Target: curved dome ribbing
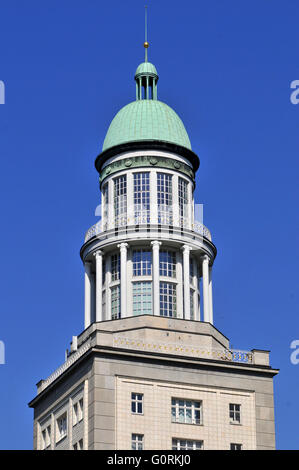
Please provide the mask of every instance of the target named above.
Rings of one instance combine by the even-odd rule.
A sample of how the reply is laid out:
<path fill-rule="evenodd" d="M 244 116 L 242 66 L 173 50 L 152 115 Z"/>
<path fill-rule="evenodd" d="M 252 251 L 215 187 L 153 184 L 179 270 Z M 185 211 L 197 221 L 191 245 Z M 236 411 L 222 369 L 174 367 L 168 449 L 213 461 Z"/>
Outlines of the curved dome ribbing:
<path fill-rule="evenodd" d="M 155 100 L 143 99 L 130 103 L 121 109 L 116 115 L 111 123 L 105 138 L 102 151 L 112 147 L 123 143 L 149 140 L 156 140 L 168 142 L 182 146 L 191 150 L 191 144 L 183 123 L 177 114 L 167 105 L 161 101 Z"/>

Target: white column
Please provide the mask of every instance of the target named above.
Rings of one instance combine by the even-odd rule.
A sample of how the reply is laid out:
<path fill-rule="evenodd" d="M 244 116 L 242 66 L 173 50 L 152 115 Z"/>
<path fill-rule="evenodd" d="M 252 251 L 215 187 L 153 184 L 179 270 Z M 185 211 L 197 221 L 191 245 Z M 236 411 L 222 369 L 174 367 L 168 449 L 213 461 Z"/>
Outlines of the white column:
<path fill-rule="evenodd" d="M 187 245 L 182 246 L 183 254 L 183 266 L 184 288 L 184 318 L 190 320 L 190 252 L 191 248 Z"/>
<path fill-rule="evenodd" d="M 118 245 L 118 248 L 120 248 L 120 285 L 121 305 L 121 318 L 125 318 L 127 315 L 127 250 L 128 244 L 126 243 L 122 243 Z"/>
<path fill-rule="evenodd" d="M 173 194 L 172 208 L 173 210 L 173 225 L 178 227 L 179 225 L 180 227 L 180 221 L 179 204 L 178 185 L 178 176 L 179 175 L 175 174 L 172 176 L 173 180 L 172 188 Z"/>
<path fill-rule="evenodd" d="M 194 257 L 193 260 L 193 266 L 194 274 L 192 279 L 192 283 L 195 289 L 194 298 L 194 320 L 200 321 L 198 316 L 199 314 L 198 307 L 198 299 L 197 280 L 197 263 Z"/>
<path fill-rule="evenodd" d="M 213 305 L 212 288 L 212 267 L 210 267 L 209 270 L 209 309 L 210 319 L 210 323 L 213 324 Z"/>
<path fill-rule="evenodd" d="M 95 253 L 94 254 L 96 262 L 96 309 L 95 322 L 99 322 L 103 320 L 102 309 L 102 287 L 103 289 L 102 280 L 102 250 L 101 252 L 100 250 Z"/>
<path fill-rule="evenodd" d="M 177 318 L 184 318 L 184 306 L 183 299 L 184 297 L 183 292 L 184 288 L 183 281 L 183 256 L 182 252 L 178 252 L 177 255 L 176 273 L 177 281 Z"/>
<path fill-rule="evenodd" d="M 150 175 L 150 223 L 153 224 L 157 224 L 158 222 L 158 216 L 157 195 L 157 173 L 155 170 L 151 170 Z"/>
<path fill-rule="evenodd" d="M 207 255 L 205 255 L 202 259 L 202 263 L 203 293 L 203 300 L 204 318 L 204 322 L 210 322 L 210 318 L 209 309 L 210 305 L 209 296 L 209 259 Z"/>
<path fill-rule="evenodd" d="M 156 315 L 160 315 L 160 285 L 159 278 L 160 274 L 159 259 L 159 251 L 161 243 L 162 242 L 156 241 L 152 241 L 154 242 L 151 242 L 153 248 L 152 249 L 152 280 L 153 314 Z"/>
<path fill-rule="evenodd" d="M 90 262 L 86 262 L 84 263 L 85 273 L 85 322 L 84 324 L 86 330 L 91 323 L 91 264 Z"/>
<path fill-rule="evenodd" d="M 111 256 L 106 256 L 106 316 L 106 320 L 111 320 L 111 287 L 110 287 L 112 275 L 111 274 Z"/>
<path fill-rule="evenodd" d="M 126 305 L 127 316 L 133 316 L 133 281 L 132 283 L 133 275 L 133 259 L 132 261 L 133 254 L 133 250 L 129 248 L 127 254 L 127 307 Z"/>

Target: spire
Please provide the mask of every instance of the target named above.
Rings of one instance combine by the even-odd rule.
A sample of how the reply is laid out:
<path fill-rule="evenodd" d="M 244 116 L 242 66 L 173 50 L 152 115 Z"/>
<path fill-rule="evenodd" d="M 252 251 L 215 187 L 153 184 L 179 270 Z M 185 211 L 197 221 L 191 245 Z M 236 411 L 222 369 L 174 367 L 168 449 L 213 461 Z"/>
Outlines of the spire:
<path fill-rule="evenodd" d="M 148 60 L 148 50 L 149 44 L 147 40 L 147 6 L 145 6 L 145 40 L 144 44 L 145 52 L 145 61 L 147 64 Z"/>
<path fill-rule="evenodd" d="M 157 71 L 155 67 L 152 63 L 148 62 L 148 50 L 149 44 L 147 40 L 147 6 L 145 6 L 145 40 L 144 44 L 145 52 L 145 61 L 141 64 L 138 67 L 135 74 L 136 88 L 136 100 L 140 100 L 144 99 L 149 100 L 157 100 L 157 86 L 158 76 Z"/>

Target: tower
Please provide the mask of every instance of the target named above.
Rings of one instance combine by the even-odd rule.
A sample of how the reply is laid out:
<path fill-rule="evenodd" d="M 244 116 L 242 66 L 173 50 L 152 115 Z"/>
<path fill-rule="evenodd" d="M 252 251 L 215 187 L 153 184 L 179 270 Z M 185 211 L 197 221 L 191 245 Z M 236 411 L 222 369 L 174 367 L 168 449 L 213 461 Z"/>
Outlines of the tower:
<path fill-rule="evenodd" d="M 234 351 L 230 348 L 229 340 L 213 326 L 212 269 L 216 254 L 210 231 L 196 217 L 194 198 L 195 174 L 199 167 L 199 158 L 192 150 L 189 138 L 181 119 L 169 106 L 158 100 L 158 74 L 154 65 L 147 61 L 147 40 L 145 44 L 145 60 L 135 72 L 136 99 L 120 110 L 111 123 L 105 138 L 102 151 L 94 162 L 100 178 L 102 219 L 87 231 L 80 253 L 85 271 L 85 311 L 83 332 L 73 339 L 65 361 L 51 376 L 37 384 L 37 395 L 29 404 L 34 410 L 34 449 L 46 449 L 273 449 L 275 445 L 273 378 L 277 373 L 269 364 L 269 350 Z"/>

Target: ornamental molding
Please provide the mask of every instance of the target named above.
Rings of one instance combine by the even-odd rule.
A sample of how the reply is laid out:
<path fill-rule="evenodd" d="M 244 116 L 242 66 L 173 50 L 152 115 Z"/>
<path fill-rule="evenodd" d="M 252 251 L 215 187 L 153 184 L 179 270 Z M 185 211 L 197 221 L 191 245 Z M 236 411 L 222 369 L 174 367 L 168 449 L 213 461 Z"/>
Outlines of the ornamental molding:
<path fill-rule="evenodd" d="M 189 177 L 194 183 L 195 177 L 194 171 L 188 165 L 173 158 L 169 158 L 160 156 L 142 155 L 144 156 L 139 155 L 139 156 L 125 158 L 111 163 L 105 167 L 102 171 L 100 175 L 100 183 L 101 185 L 105 178 L 117 172 L 122 171 L 127 169 L 149 167 L 147 168 L 155 167 L 168 169 L 177 171 Z"/>

